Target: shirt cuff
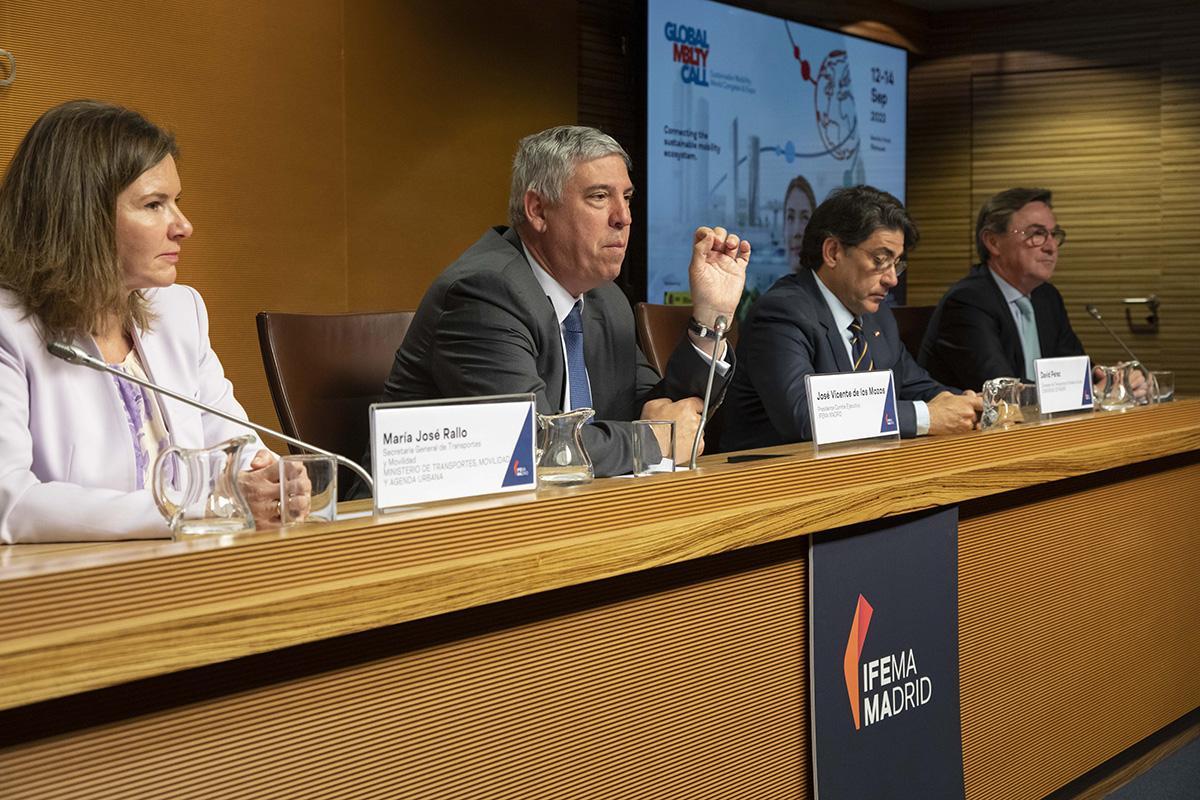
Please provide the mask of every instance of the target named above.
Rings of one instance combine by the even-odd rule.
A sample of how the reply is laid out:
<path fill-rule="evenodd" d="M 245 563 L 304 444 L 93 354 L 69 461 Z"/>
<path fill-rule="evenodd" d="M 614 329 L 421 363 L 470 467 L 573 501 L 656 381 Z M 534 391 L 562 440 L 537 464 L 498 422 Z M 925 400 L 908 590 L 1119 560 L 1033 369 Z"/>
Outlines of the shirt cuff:
<path fill-rule="evenodd" d="M 916 415 L 916 435 L 923 436 L 928 433 L 930 425 L 930 420 L 928 407 L 926 401 L 913 401 L 914 410 Z"/>
<path fill-rule="evenodd" d="M 724 377 L 730 368 L 730 364 L 724 360 L 716 360 L 716 373 Z M 713 359 L 703 350 L 691 342 L 691 345 L 699 356 L 701 357 L 705 364 L 711 364 Z M 729 345 L 728 342 L 722 342 L 725 346 L 725 352 L 728 352 Z M 929 417 L 926 412 L 926 419 Z"/>

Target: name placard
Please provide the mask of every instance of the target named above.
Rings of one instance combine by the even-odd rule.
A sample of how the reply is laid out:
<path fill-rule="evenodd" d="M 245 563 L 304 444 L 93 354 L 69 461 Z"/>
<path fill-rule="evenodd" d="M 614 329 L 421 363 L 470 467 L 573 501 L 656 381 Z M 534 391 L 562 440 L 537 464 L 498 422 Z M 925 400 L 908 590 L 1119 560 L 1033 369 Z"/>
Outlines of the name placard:
<path fill-rule="evenodd" d="M 1046 414 L 1068 411 L 1093 410 L 1093 402 L 1090 360 L 1086 355 L 1075 357 L 1045 358 L 1035 360 L 1036 381 L 1040 412 Z"/>
<path fill-rule="evenodd" d="M 891 370 L 881 371 L 811 375 L 806 376 L 807 397 L 814 444 L 818 446 L 855 440 L 893 436 L 898 438 L 899 432 L 893 376 Z"/>
<path fill-rule="evenodd" d="M 372 470 L 375 481 L 374 503 L 377 512 L 412 504 L 537 488 L 534 455 L 534 394 L 524 394 L 437 401 L 375 404 L 370 407 Z"/>

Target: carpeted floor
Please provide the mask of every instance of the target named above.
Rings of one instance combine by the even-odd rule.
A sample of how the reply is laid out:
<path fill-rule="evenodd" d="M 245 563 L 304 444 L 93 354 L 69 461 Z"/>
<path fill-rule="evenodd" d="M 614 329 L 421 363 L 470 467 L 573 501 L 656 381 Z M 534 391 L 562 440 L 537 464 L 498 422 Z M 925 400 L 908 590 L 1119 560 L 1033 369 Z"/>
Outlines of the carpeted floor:
<path fill-rule="evenodd" d="M 1106 800 L 1200 800 L 1200 738 L 1197 738 L 1108 796 Z"/>

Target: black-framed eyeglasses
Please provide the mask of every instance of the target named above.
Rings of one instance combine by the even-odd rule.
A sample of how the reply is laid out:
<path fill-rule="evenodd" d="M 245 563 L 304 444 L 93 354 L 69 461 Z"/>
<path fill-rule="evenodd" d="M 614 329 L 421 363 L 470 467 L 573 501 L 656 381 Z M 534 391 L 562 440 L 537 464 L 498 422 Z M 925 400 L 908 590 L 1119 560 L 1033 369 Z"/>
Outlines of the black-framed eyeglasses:
<path fill-rule="evenodd" d="M 1023 237 L 1024 244 L 1029 247 L 1040 247 L 1044 245 L 1048 238 L 1053 238 L 1057 246 L 1061 247 L 1066 241 L 1066 230 L 1056 225 L 1052 230 L 1040 225 L 1035 225 L 1023 230 L 1012 230 L 1011 232 Z"/>
<path fill-rule="evenodd" d="M 903 254 L 893 257 L 884 252 L 871 253 L 858 246 L 846 244 L 846 248 L 859 250 L 868 256 L 874 274 L 882 274 L 894 268 L 897 278 L 907 270 L 907 263 Z"/>

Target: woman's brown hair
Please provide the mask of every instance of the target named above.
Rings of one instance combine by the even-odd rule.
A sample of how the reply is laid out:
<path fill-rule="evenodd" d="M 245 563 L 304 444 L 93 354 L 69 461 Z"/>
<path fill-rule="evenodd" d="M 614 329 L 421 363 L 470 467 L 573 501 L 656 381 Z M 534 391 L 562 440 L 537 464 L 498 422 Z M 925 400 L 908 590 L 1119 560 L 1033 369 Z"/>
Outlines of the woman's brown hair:
<path fill-rule="evenodd" d="M 146 327 L 152 319 L 141 291 L 128 292 L 117 256 L 115 229 L 116 200 L 121 191 L 168 155 L 178 155 L 173 135 L 160 129 L 135 111 L 100 102 L 76 100 L 49 109 L 35 122 L 20 144 L 0 185 L 0 285 L 16 294 L 46 340 L 89 335 L 114 316 L 124 328 Z"/>

